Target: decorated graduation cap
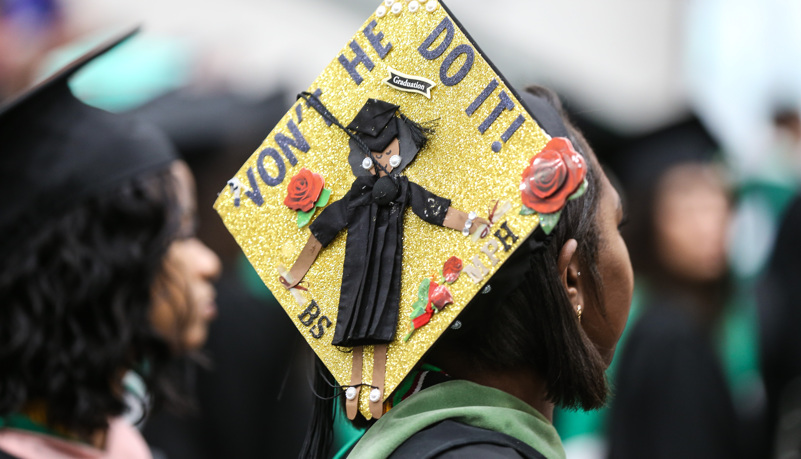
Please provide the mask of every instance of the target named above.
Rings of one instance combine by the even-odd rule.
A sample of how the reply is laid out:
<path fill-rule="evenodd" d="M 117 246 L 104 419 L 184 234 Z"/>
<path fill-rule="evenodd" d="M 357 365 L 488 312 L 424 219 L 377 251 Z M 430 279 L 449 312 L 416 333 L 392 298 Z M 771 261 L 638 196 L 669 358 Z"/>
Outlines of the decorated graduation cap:
<path fill-rule="evenodd" d="M 110 113 L 84 104 L 73 95 L 68 85 L 69 78 L 94 59 L 110 50 L 135 34 L 135 30 L 104 43 L 71 63 L 46 80 L 0 107 L 0 188 L 3 195 L 12 198 L 6 200 L 0 219 L 0 253 L 6 254 L 36 227 L 78 204 L 88 197 L 109 191 L 126 179 L 164 167 L 176 158 L 173 149 L 163 134 L 155 128 L 130 117 Z"/>
<path fill-rule="evenodd" d="M 490 298 L 497 301 L 517 285 L 528 267 L 526 254 L 540 245 L 557 223 L 564 203 L 581 195 L 586 187 L 586 163 L 573 147 L 559 113 L 545 99 L 526 93 L 518 94 L 497 71 L 441 1 L 429 0 L 424 3 L 385 0 L 317 77 L 218 196 L 215 207 L 261 277 L 301 333 L 344 390 L 348 417 L 380 418 L 390 394 L 469 303 Z"/>

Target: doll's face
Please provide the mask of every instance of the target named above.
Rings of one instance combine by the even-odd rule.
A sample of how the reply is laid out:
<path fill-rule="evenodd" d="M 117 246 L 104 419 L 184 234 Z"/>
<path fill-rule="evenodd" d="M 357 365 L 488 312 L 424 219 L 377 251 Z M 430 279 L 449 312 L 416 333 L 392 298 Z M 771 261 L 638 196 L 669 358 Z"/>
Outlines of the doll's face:
<path fill-rule="evenodd" d="M 373 151 L 373 156 L 377 162 L 381 164 L 390 173 L 394 168 L 391 163 L 395 162 L 399 165 L 400 156 L 399 141 L 396 136 L 383 151 Z M 379 177 L 385 175 L 384 171 L 377 166 L 373 165 L 370 170 L 371 175 L 378 173 Z M 399 157 L 395 160 L 391 162 L 391 158 L 396 155 Z"/>

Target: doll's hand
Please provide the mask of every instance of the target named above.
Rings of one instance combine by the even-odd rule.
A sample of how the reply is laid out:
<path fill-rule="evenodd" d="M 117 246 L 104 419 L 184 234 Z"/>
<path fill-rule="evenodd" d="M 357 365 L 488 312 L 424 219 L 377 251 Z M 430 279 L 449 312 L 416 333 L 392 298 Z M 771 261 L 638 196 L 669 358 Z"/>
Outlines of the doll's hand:
<path fill-rule="evenodd" d="M 482 238 L 486 237 L 489 233 L 489 229 L 491 224 L 487 219 L 480 217 L 476 217 L 473 221 L 473 223 L 470 229 L 470 235 L 477 231 L 481 231 L 480 236 Z"/>
<path fill-rule="evenodd" d="M 287 289 L 289 289 L 292 287 L 288 281 L 282 276 L 279 276 L 279 280 L 282 285 Z"/>
<path fill-rule="evenodd" d="M 291 274 L 288 270 L 282 266 L 278 266 L 279 276 L 279 281 L 285 289 L 290 289 L 296 286 L 298 282 L 294 282 L 293 276 Z"/>

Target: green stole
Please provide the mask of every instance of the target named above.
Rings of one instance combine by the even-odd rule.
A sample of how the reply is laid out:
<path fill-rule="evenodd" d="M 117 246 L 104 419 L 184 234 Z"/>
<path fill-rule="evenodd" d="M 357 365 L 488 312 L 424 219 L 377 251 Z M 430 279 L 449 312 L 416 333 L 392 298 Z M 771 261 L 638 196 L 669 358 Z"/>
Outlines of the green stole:
<path fill-rule="evenodd" d="M 541 413 L 517 398 L 500 390 L 462 380 L 453 380 L 438 384 L 411 396 L 390 410 L 366 432 L 351 453 L 350 457 L 383 459 L 387 457 L 398 447 L 414 434 L 441 421 L 448 419 L 469 425 L 499 432 L 512 436 L 531 446 L 549 459 L 565 459 L 565 454 L 559 435 L 553 426 Z"/>
<path fill-rule="evenodd" d="M 63 439 L 73 441 L 80 441 L 75 438 L 59 432 L 41 423 L 34 420 L 27 415 L 19 413 L 14 413 L 4 416 L 0 416 L 0 430 L 6 428 L 26 431 Z"/>

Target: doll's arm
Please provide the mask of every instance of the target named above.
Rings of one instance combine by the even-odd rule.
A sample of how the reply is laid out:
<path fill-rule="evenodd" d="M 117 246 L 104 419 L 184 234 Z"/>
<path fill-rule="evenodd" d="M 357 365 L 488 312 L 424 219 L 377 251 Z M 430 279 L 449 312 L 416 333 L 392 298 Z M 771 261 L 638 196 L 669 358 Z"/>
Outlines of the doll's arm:
<path fill-rule="evenodd" d="M 308 241 L 300 253 L 294 264 L 286 275 L 280 277 L 280 281 L 284 287 L 288 289 L 296 286 L 302 280 L 317 257 L 323 245 L 317 240 L 313 234 L 310 234 Z"/>
<path fill-rule="evenodd" d="M 349 193 L 342 198 L 328 205 L 309 226 L 310 234 L 306 244 L 298 256 L 295 262 L 288 272 L 279 272 L 282 285 L 288 289 L 296 286 L 304 277 L 316 259 L 322 248 L 331 243 L 340 231 L 348 225 L 348 214 L 347 205 L 349 198 Z"/>
<path fill-rule="evenodd" d="M 430 192 L 419 185 L 410 181 L 409 184 L 411 195 L 411 205 L 412 209 L 419 217 L 425 221 L 461 231 L 463 230 L 468 219 L 468 213 L 455 208 L 450 205 L 450 200 L 436 195 Z M 469 233 L 472 234 L 480 230 L 480 237 L 486 237 L 491 222 L 483 218 L 475 216 L 469 229 Z M 443 218 L 442 214 L 444 209 L 447 209 Z"/>
<path fill-rule="evenodd" d="M 461 231 L 463 229 L 468 218 L 468 213 L 452 207 L 448 207 L 445 218 L 443 222 L 443 226 Z M 481 237 L 485 237 L 484 231 L 490 226 L 490 222 L 486 219 L 476 216 L 473 220 L 468 233 L 472 234 L 480 230 L 482 231 Z"/>

